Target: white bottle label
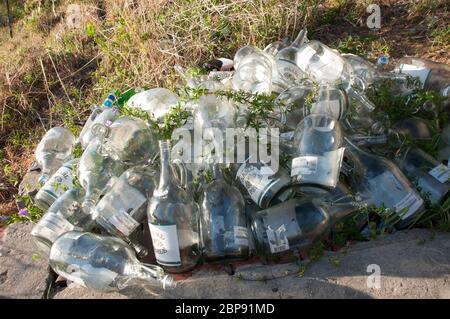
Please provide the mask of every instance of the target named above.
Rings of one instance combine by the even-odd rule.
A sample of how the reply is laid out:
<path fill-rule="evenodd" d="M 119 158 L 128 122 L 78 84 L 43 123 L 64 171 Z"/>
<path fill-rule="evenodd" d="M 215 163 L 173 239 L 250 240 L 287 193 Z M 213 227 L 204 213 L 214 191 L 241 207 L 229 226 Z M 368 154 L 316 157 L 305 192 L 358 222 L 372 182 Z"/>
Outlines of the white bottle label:
<path fill-rule="evenodd" d="M 72 169 L 68 167 L 64 166 L 56 171 L 42 189 L 44 191 L 48 193 L 57 198 L 63 194 L 69 189 L 73 187 L 73 176 Z"/>
<path fill-rule="evenodd" d="M 279 181 L 277 178 L 271 178 L 274 173 L 272 169 L 268 166 L 264 166 L 259 169 L 255 166 L 247 165 L 245 163 L 240 166 L 236 176 L 242 184 L 246 189 L 254 202 L 258 204 L 260 203 L 261 196 L 266 190 Z"/>
<path fill-rule="evenodd" d="M 136 211 L 140 209 L 147 201 L 146 197 L 142 195 L 140 191 L 131 186 L 120 178 L 114 185 L 114 189 L 102 199 L 98 205 L 100 211 L 104 211 L 106 209 L 110 209 L 109 204 L 113 203 L 114 209 L 114 214 L 107 220 L 126 236 L 129 236 L 140 224 L 132 217 Z"/>
<path fill-rule="evenodd" d="M 248 246 L 249 244 L 248 234 L 248 230 L 246 227 L 238 226 L 234 226 L 234 241 L 235 245 Z"/>
<path fill-rule="evenodd" d="M 442 164 L 440 164 L 428 172 L 430 173 L 429 174 L 438 180 L 439 182 L 444 183 L 448 182 L 450 178 L 450 167 L 446 166 Z"/>
<path fill-rule="evenodd" d="M 292 160 L 292 163 L 291 176 L 296 176 L 300 174 L 303 175 L 308 175 L 313 174 L 317 171 L 318 157 L 316 156 L 300 156 L 302 157 L 297 157 Z"/>
<path fill-rule="evenodd" d="M 338 181 L 345 148 L 339 148 L 339 149 L 325 153 L 321 156 L 301 156 L 293 159 L 292 161 L 291 176 L 296 176 L 300 178 L 302 183 L 311 183 L 323 185 L 329 187 L 335 187 Z"/>
<path fill-rule="evenodd" d="M 139 223 L 132 217 L 126 212 L 120 210 L 116 212 L 107 220 L 114 226 L 123 234 L 128 237 L 139 225 Z"/>
<path fill-rule="evenodd" d="M 284 224 L 283 224 L 275 230 L 271 229 L 270 226 L 268 228 L 266 232 L 268 239 L 270 249 L 271 253 L 277 253 L 289 250 L 289 243 L 286 234 L 286 228 Z"/>
<path fill-rule="evenodd" d="M 153 245 L 156 259 L 159 264 L 167 266 L 177 266 L 181 265 L 180 251 L 177 232 L 177 225 L 158 225 L 150 223 L 149 222 L 149 226 L 152 238 Z"/>
<path fill-rule="evenodd" d="M 423 88 L 427 79 L 428 78 L 431 71 L 431 70 L 426 68 L 408 64 L 401 64 L 399 70 L 400 68 L 400 73 L 410 75 L 414 77 L 418 77 L 422 85 L 421 88 Z"/>
<path fill-rule="evenodd" d="M 417 210 L 423 203 L 423 199 L 414 192 L 411 192 L 407 195 L 394 206 L 394 208 L 396 212 L 401 214 L 401 219 L 404 220 L 415 213 Z"/>

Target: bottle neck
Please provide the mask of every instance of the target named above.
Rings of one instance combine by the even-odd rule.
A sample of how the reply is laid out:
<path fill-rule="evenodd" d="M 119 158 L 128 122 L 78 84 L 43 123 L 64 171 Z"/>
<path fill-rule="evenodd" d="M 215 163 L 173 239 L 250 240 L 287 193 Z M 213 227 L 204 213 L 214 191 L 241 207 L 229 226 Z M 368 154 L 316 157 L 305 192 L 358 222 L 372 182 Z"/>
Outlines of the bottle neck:
<path fill-rule="evenodd" d="M 307 30 L 306 29 L 302 29 L 299 33 L 295 39 L 291 44 L 290 46 L 296 48 L 298 48 L 305 43 L 306 38 L 307 34 Z"/>
<path fill-rule="evenodd" d="M 169 187 L 170 181 L 170 155 L 171 145 L 170 140 L 166 140 L 162 141 L 159 141 L 160 153 L 160 166 L 161 164 L 160 173 L 160 182 L 158 187 L 158 191 L 161 192 L 165 190 Z"/>

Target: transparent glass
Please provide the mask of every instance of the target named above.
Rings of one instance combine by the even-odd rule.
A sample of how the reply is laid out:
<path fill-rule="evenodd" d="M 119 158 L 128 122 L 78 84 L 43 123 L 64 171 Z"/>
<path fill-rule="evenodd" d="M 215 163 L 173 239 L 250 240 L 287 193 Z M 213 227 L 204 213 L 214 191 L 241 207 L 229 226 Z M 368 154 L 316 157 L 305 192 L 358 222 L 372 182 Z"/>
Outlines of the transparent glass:
<path fill-rule="evenodd" d="M 417 148 L 406 148 L 399 156 L 395 158 L 395 162 L 404 173 L 421 189 L 421 193 L 428 197 L 431 203 L 436 204 L 442 202 L 449 192 L 450 188 L 450 168 L 436 160 L 428 154 Z"/>
<path fill-rule="evenodd" d="M 88 213 L 86 214 L 81 208 L 81 203 L 85 194 L 83 189 L 79 188 L 72 188 L 59 197 L 48 209 L 48 210 L 34 227 L 31 233 L 38 247 L 44 252 L 49 253 L 50 248 L 54 241 L 63 233 L 74 230 L 83 230 L 88 231 L 95 225 L 92 216 Z"/>
<path fill-rule="evenodd" d="M 336 187 L 339 180 L 339 175 L 341 167 L 344 150 L 342 146 L 343 136 L 339 122 L 326 115 L 318 114 L 311 114 L 306 117 L 298 126 L 294 134 L 294 140 L 293 145 L 296 157 L 292 161 L 291 176 L 294 182 L 302 186 L 306 186 L 314 193 L 316 188 L 318 193 Z"/>
<path fill-rule="evenodd" d="M 123 163 L 114 159 L 108 155 L 104 153 L 103 144 L 98 139 L 91 142 L 83 153 L 79 161 L 77 174 L 80 184 L 86 191 L 86 195 L 83 204 L 83 209 L 87 212 L 91 212 L 101 195 L 105 193 L 110 185 L 108 184 L 113 176 L 119 176 L 124 171 L 125 167 Z"/>
<path fill-rule="evenodd" d="M 245 259 L 249 257 L 249 235 L 246 223 L 245 208 L 245 201 L 238 189 L 226 183 L 221 174 L 218 165 L 214 166 L 214 180 L 205 186 L 199 201 L 200 207 L 200 225 L 203 253 L 204 258 L 208 261 L 216 261 L 224 259 Z"/>
<path fill-rule="evenodd" d="M 298 125 L 308 113 L 306 102 L 308 97 L 313 93 L 313 89 L 309 86 L 305 86 L 293 86 L 280 93 L 276 100 L 275 105 L 276 107 L 270 118 L 269 126 L 276 126 L 283 132 L 295 129 Z"/>
<path fill-rule="evenodd" d="M 54 172 L 66 162 L 70 160 L 72 156 L 72 152 L 76 139 L 69 129 L 61 127 L 55 127 L 49 130 L 48 130 L 39 143 L 35 151 L 35 156 L 37 161 L 41 168 L 41 175 L 38 181 L 43 185 Z"/>
<path fill-rule="evenodd" d="M 80 134 L 78 141 L 81 145 L 84 150 L 92 140 L 96 137 L 91 128 L 99 124 L 105 126 L 112 122 L 116 120 L 119 115 L 119 109 L 112 107 L 108 108 L 95 108 L 91 116 L 86 123 L 85 126 Z M 95 117 L 91 119 L 94 115 Z"/>
<path fill-rule="evenodd" d="M 366 87 L 372 84 L 377 81 L 387 79 L 391 80 L 406 81 L 406 77 L 402 74 L 385 72 L 380 71 L 377 67 L 368 61 L 361 57 L 353 54 L 341 54 L 350 64 L 355 74 L 361 79 L 365 82 Z"/>
<path fill-rule="evenodd" d="M 293 248 L 307 248 L 328 234 L 328 232 L 335 222 L 344 218 L 355 212 L 358 206 L 350 202 L 341 204 L 329 202 L 316 198 L 305 197 L 303 198 L 296 198 L 253 214 L 251 217 L 251 227 L 255 238 L 257 249 L 261 254 L 276 254 L 285 252 Z"/>
<path fill-rule="evenodd" d="M 170 164 L 170 141 L 169 140 L 159 141 L 161 168 L 160 180 L 157 188 L 153 193 L 153 197 L 150 199 L 147 211 L 148 221 L 153 243 L 153 247 L 157 262 L 168 272 L 175 273 L 185 272 L 194 268 L 197 264 L 201 256 L 199 232 L 199 210 L 198 206 L 194 201 L 190 193 L 185 190 L 181 185 L 186 186 L 186 169 L 182 164 L 176 164 L 180 171 L 177 175 L 174 164 Z M 180 176 L 181 182 L 177 180 L 176 176 Z"/>
<path fill-rule="evenodd" d="M 311 114 L 323 114 L 328 116 L 332 118 L 337 121 L 341 120 L 345 116 L 348 105 L 347 97 L 343 91 L 335 87 L 331 87 L 326 84 L 322 84 L 319 89 L 317 96 L 314 102 L 311 106 L 310 111 Z"/>
<path fill-rule="evenodd" d="M 424 202 L 417 191 L 413 188 L 409 180 L 393 162 L 383 157 L 377 156 L 366 152 L 357 147 L 345 138 L 346 152 L 346 157 L 352 168 L 350 174 L 348 174 L 349 184 L 353 190 L 361 194 L 368 203 L 379 207 L 383 206 L 394 212 L 398 217 L 398 222 L 394 225 L 398 228 L 404 228 L 410 225 L 421 213 L 424 209 Z"/>
<path fill-rule="evenodd" d="M 369 111 L 373 111 L 375 108 L 374 104 L 361 93 L 365 90 L 365 82 L 354 73 L 350 63 L 345 60 L 341 55 L 319 41 L 310 41 L 299 48 L 296 54 L 296 64 L 303 72 L 307 74 L 309 78 L 317 83 L 321 83 L 325 82 L 331 85 L 337 85 L 341 87 L 345 90 L 349 97 L 354 99 Z"/>
<path fill-rule="evenodd" d="M 137 108 L 147 112 L 147 113 L 157 121 L 162 124 L 164 120 L 164 115 L 168 112 L 170 108 L 174 106 L 179 102 L 179 98 L 176 94 L 169 90 L 165 88 L 155 88 L 143 91 L 138 93 L 134 95 L 127 101 L 126 105 L 131 108 Z"/>
<path fill-rule="evenodd" d="M 414 57 L 405 57 L 398 60 L 395 66 L 395 72 L 402 74 L 418 77 L 422 84 L 422 88 L 426 90 L 433 90 L 441 93 L 444 97 L 448 97 L 448 88 L 450 85 L 450 66 L 446 64 L 418 58 Z"/>
<path fill-rule="evenodd" d="M 249 160 L 239 165 L 233 165 L 233 174 L 244 192 L 248 194 L 255 203 L 262 208 L 266 208 L 270 206 L 287 200 L 292 193 L 291 181 L 287 172 L 281 167 L 275 173 L 270 166 L 268 166 L 261 162 L 253 163 Z"/>
<path fill-rule="evenodd" d="M 62 165 L 47 181 L 40 189 L 37 193 L 34 198 L 36 205 L 44 211 L 48 209 L 58 197 L 60 197 L 66 191 L 74 187 L 73 181 L 76 174 L 75 169 L 80 159 L 74 159 Z"/>
<path fill-rule="evenodd" d="M 258 51 L 244 56 L 238 64 L 235 64 L 235 72 L 232 79 L 232 85 L 234 90 L 241 90 L 254 93 L 270 93 L 272 90 L 272 74 L 274 65 L 274 61 L 273 57 L 258 49 Z"/>
<path fill-rule="evenodd" d="M 298 82 L 306 78 L 306 74 L 297 66 L 296 61 L 296 55 L 299 49 L 307 40 L 306 36 L 308 31 L 304 29 L 299 32 L 299 33 L 294 41 L 288 46 L 278 51 L 275 56 L 275 67 L 274 78 L 279 87 L 286 89 Z"/>
<path fill-rule="evenodd" d="M 142 264 L 136 258 L 133 251 L 121 240 L 117 238 L 96 235 L 91 233 L 86 233 L 73 231 L 64 234 L 56 240 L 51 249 L 49 262 L 54 271 L 61 276 L 82 286 L 91 289 L 108 292 L 120 290 L 128 286 L 141 285 L 146 288 L 156 289 L 155 292 L 162 291 L 159 289 L 174 288 L 176 283 L 173 278 L 165 274 L 159 266 Z"/>
<path fill-rule="evenodd" d="M 94 133 L 101 143 L 100 151 L 116 160 L 122 161 L 125 164 L 130 166 L 142 164 L 154 158 L 157 153 L 156 139 L 149 126 L 146 122 L 138 118 L 128 116 L 124 116 L 111 123 L 105 125 L 98 123 L 92 127 Z"/>
<path fill-rule="evenodd" d="M 119 237 L 134 247 L 140 257 L 147 254 L 146 249 L 139 243 L 133 241 L 132 234 L 138 230 L 140 225 L 144 220 L 146 216 L 146 211 L 149 197 L 152 194 L 157 183 L 158 173 L 151 167 L 147 165 L 136 166 L 125 171 L 117 180 L 106 194 L 102 198 L 95 207 L 94 212 L 96 223 L 106 230 L 111 235 Z"/>

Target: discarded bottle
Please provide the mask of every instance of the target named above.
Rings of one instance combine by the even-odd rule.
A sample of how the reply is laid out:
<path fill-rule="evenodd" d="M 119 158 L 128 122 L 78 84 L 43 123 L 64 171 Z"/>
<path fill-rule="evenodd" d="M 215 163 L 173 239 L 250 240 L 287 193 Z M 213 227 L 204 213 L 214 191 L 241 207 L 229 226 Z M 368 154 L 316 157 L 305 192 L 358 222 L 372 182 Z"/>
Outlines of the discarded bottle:
<path fill-rule="evenodd" d="M 42 185 L 47 181 L 52 174 L 66 162 L 70 160 L 72 156 L 72 152 L 75 142 L 75 136 L 68 129 L 61 127 L 55 127 L 46 132 L 46 133 L 38 145 L 35 152 L 36 159 L 41 168 L 42 173 L 39 181 Z"/>
<path fill-rule="evenodd" d="M 142 164 L 154 158 L 157 153 L 156 139 L 149 126 L 146 122 L 138 118 L 129 116 L 124 116 L 111 123 L 104 124 L 97 123 L 92 128 L 94 135 L 98 138 L 101 143 L 101 147 L 99 151 L 106 156 L 109 156 L 116 161 L 120 161 L 129 166 Z"/>
<path fill-rule="evenodd" d="M 119 176 L 124 170 L 124 166 L 122 162 L 113 159 L 107 154 L 105 154 L 103 149 L 104 145 L 98 140 L 93 140 L 88 146 L 82 155 L 79 162 L 77 175 L 81 185 L 86 190 L 86 195 L 82 205 L 84 211 L 91 213 L 100 197 L 102 195 L 106 192 L 111 185 L 108 184 L 113 176 Z"/>
<path fill-rule="evenodd" d="M 274 61 L 273 57 L 259 49 L 257 51 L 246 55 L 236 64 L 236 56 L 235 58 L 235 66 L 236 70 L 232 79 L 232 85 L 234 90 L 241 90 L 254 93 L 268 93 L 272 92 L 272 74 L 274 65 Z M 245 47 L 236 52 L 238 55 Z"/>
<path fill-rule="evenodd" d="M 281 40 L 283 41 L 276 41 L 266 46 L 263 51 L 273 56 L 277 56 L 275 55 L 281 50 L 287 47 L 291 44 L 291 41 L 289 37 L 286 37 Z"/>
<path fill-rule="evenodd" d="M 116 101 L 116 97 L 114 93 L 110 93 L 100 106 L 94 106 L 94 107 L 84 126 L 83 127 L 77 140 L 81 145 L 84 150 L 93 138 L 91 131 L 92 126 L 95 121 L 102 123 L 106 123 L 107 120 L 113 121 L 118 112 L 117 108 L 115 112 L 105 111 L 109 109 L 114 109 L 113 106 Z"/>
<path fill-rule="evenodd" d="M 96 136 L 92 130 L 92 127 L 99 125 L 107 125 L 112 122 L 116 120 L 119 114 L 119 109 L 112 107 L 109 108 L 96 108 L 100 112 L 97 114 L 95 114 L 95 118 L 91 120 L 87 129 L 83 128 L 83 130 L 80 134 L 80 136 L 78 140 L 84 150 L 89 144 Z M 87 127 L 88 123 L 84 126 Z M 96 110 L 92 113 L 96 112 Z"/>
<path fill-rule="evenodd" d="M 450 66 L 444 63 L 440 63 L 413 57 L 404 57 L 398 61 L 395 67 L 395 72 L 408 75 L 419 78 L 421 87 L 426 90 L 433 90 L 441 93 L 442 96 L 448 97 L 450 86 Z"/>
<path fill-rule="evenodd" d="M 78 284 L 83 287 L 107 292 L 120 290 L 128 286 L 135 285 L 142 285 L 155 288 L 174 288 L 176 283 L 173 278 L 165 274 L 159 266 L 142 264 L 136 258 L 133 251 L 121 240 L 117 238 L 96 235 L 91 233 L 73 231 L 64 234 L 56 240 L 51 249 L 49 262 L 54 271 L 63 277 Z"/>
<path fill-rule="evenodd" d="M 341 120 L 346 114 L 348 104 L 347 97 L 343 91 L 339 89 L 332 87 L 325 83 L 323 83 L 319 88 L 317 96 L 311 106 L 310 110 L 310 114 L 321 114 L 326 115 L 333 119 L 337 121 Z"/>
<path fill-rule="evenodd" d="M 315 198 L 303 197 L 305 198 L 296 198 L 261 211 L 251 216 L 252 221 L 251 226 L 256 242 L 258 251 L 264 254 L 274 254 L 281 253 L 293 248 L 306 248 L 319 240 L 325 236 L 335 222 L 341 220 L 356 211 L 359 206 L 353 203 L 334 203 Z"/>
<path fill-rule="evenodd" d="M 280 93 L 275 102 L 276 107 L 270 118 L 269 126 L 274 126 L 279 128 L 283 132 L 295 129 L 298 125 L 308 113 L 306 102 L 308 97 L 314 92 L 310 86 L 293 86 Z"/>
<path fill-rule="evenodd" d="M 75 172 L 75 168 L 79 161 L 79 159 L 74 159 L 62 165 L 40 189 L 35 196 L 35 202 L 38 207 L 45 211 L 52 205 L 55 200 L 63 194 L 69 189 L 74 187 L 73 181 L 76 174 Z"/>
<path fill-rule="evenodd" d="M 245 162 L 239 165 L 233 165 L 234 176 L 239 182 L 244 191 L 248 193 L 253 201 L 262 208 L 266 208 L 276 204 L 287 200 L 292 193 L 291 182 L 288 174 L 281 166 L 276 173 L 271 167 L 260 162 L 254 163 L 247 159 Z"/>
<path fill-rule="evenodd" d="M 179 102 L 179 98 L 176 94 L 165 88 L 155 88 L 140 92 L 134 95 L 127 101 L 126 105 L 131 108 L 136 108 L 142 110 L 146 112 L 154 119 L 159 123 L 162 124 L 164 120 L 164 115 L 174 106 Z"/>
<path fill-rule="evenodd" d="M 200 224 L 203 252 L 205 259 L 209 261 L 215 261 L 223 259 L 245 259 L 249 257 L 249 236 L 248 229 L 246 225 L 245 206 L 245 201 L 238 189 L 228 184 L 224 181 L 217 163 L 213 168 L 214 176 L 214 180 L 205 186 L 203 192 L 199 201 L 200 205 Z"/>
<path fill-rule="evenodd" d="M 385 72 L 381 71 L 374 65 L 368 61 L 363 58 L 353 54 L 342 54 L 342 58 L 343 57 L 349 62 L 357 76 L 362 79 L 365 83 L 366 87 L 380 80 L 389 80 L 406 81 L 406 77 L 402 74 Z"/>
<path fill-rule="evenodd" d="M 175 167 L 170 165 L 170 140 L 159 141 L 160 152 L 161 170 L 159 185 L 153 193 L 153 197 L 150 199 L 147 212 L 150 230 L 153 243 L 153 247 L 158 264 L 162 265 L 167 272 L 178 273 L 188 271 L 196 266 L 201 256 L 199 232 L 199 218 L 198 207 L 189 193 L 184 190 L 175 179 L 174 172 Z M 185 178 L 186 174 L 185 169 L 182 165 L 177 165 L 181 172 L 181 181 L 184 186 Z"/>
<path fill-rule="evenodd" d="M 143 256 L 147 254 L 146 249 L 139 243 L 133 242 L 130 236 L 136 231 L 145 218 L 148 198 L 153 191 L 157 182 L 157 173 L 154 169 L 147 165 L 136 166 L 125 171 L 117 180 L 101 200 L 99 201 L 94 210 L 95 221 L 110 234 L 119 237 L 129 244 L 135 249 L 139 256 Z"/>
<path fill-rule="evenodd" d="M 284 48 L 277 52 L 275 56 L 275 67 L 274 78 L 275 78 L 274 82 L 278 84 L 279 87 L 286 89 L 294 83 L 298 82 L 305 78 L 306 78 L 306 74 L 297 66 L 296 61 L 297 54 L 300 48 L 306 41 L 307 30 L 303 28 L 299 33 L 294 41 L 288 46 Z"/>
<path fill-rule="evenodd" d="M 311 79 L 317 83 L 325 82 L 331 85 L 337 85 L 346 91 L 347 95 L 365 107 L 367 111 L 372 112 L 375 108 L 374 104 L 362 93 L 365 89 L 365 82 L 353 73 L 351 65 L 340 55 L 319 41 L 310 41 L 299 48 L 296 54 L 296 62 L 298 67 Z"/>
<path fill-rule="evenodd" d="M 421 213 L 424 209 L 424 202 L 420 195 L 412 186 L 410 182 L 396 165 L 391 161 L 385 158 L 368 153 L 358 148 L 347 139 L 345 139 L 347 149 L 346 156 L 353 166 L 352 172 L 349 176 L 349 183 L 353 190 L 358 191 L 368 203 L 380 207 L 384 207 L 393 211 L 398 216 L 398 222 L 394 225 L 400 229 L 409 226 Z"/>
<path fill-rule="evenodd" d="M 450 168 L 444 165 L 430 156 L 428 154 L 417 148 L 405 148 L 394 160 L 399 167 L 410 179 L 414 183 L 419 187 L 423 196 L 427 196 L 432 204 L 437 204 L 443 201 L 446 197 L 450 190 Z"/>
<path fill-rule="evenodd" d="M 85 194 L 83 189 L 75 187 L 67 191 L 58 198 L 48 209 L 48 210 L 34 227 L 31 233 L 38 247 L 44 252 L 49 253 L 51 246 L 58 237 L 64 233 L 73 230 L 88 231 L 92 229 L 94 225 L 94 221 L 92 215 L 84 212 L 81 208 L 81 203 Z"/>
<path fill-rule="evenodd" d="M 320 193 L 335 188 L 339 180 L 339 176 L 344 150 L 342 146 L 342 132 L 339 123 L 333 119 L 325 115 L 319 114 L 311 114 L 304 119 L 299 125 L 296 130 L 294 136 L 295 157 L 292 161 L 291 176 L 296 184 L 306 187 L 315 193 Z"/>

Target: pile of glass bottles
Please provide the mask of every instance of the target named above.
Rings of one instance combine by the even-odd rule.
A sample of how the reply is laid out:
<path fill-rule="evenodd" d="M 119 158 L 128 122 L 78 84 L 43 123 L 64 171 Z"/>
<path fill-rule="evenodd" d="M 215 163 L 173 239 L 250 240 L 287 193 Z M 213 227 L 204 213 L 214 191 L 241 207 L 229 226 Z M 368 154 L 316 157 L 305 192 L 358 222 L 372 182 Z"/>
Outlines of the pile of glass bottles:
<path fill-rule="evenodd" d="M 144 284 L 154 289 L 174 287 L 176 282 L 170 274 L 190 271 L 201 263 L 227 263 L 248 259 L 255 255 L 281 254 L 297 248 L 305 248 L 326 237 L 336 223 L 358 215 L 369 207 L 375 207 L 393 220 L 392 224 L 399 229 L 410 227 L 421 218 L 427 205 L 438 205 L 449 199 L 450 169 L 447 165 L 450 154 L 450 126 L 441 128 L 440 148 L 435 159 L 410 141 L 437 143 L 426 120 L 449 105 L 450 72 L 448 66 L 419 59 L 404 58 L 391 72 L 386 71 L 386 56 L 374 64 L 358 56 L 340 53 L 317 41 L 309 41 L 306 30 L 302 30 L 292 43 L 286 40 L 271 43 L 263 50 L 248 44 L 238 50 L 233 60 L 220 59 L 204 65 L 206 72 L 195 77 L 180 66 L 175 66 L 185 83 L 177 93 L 164 88 L 136 89 L 111 93 L 100 106 L 95 106 L 77 138 L 67 129 L 56 126 L 46 133 L 36 150 L 36 158 L 42 169 L 41 188 L 35 196 L 35 204 L 46 212 L 31 232 L 39 247 L 50 256 L 50 264 L 58 274 L 85 287 L 108 291 L 136 284 Z M 441 105 L 426 103 L 418 108 L 414 115 L 391 124 L 389 116 L 381 116 L 367 94 L 375 84 L 390 80 L 397 95 L 418 99 L 410 85 L 414 76 L 423 88 L 433 90 L 442 97 Z M 159 135 L 174 114 L 173 110 L 188 115 L 176 122 L 171 138 Z M 256 112 L 254 101 L 271 101 Z M 72 155 L 77 148 L 83 149 L 81 156 Z M 367 226 L 367 219 L 360 222 L 362 232 Z"/>

